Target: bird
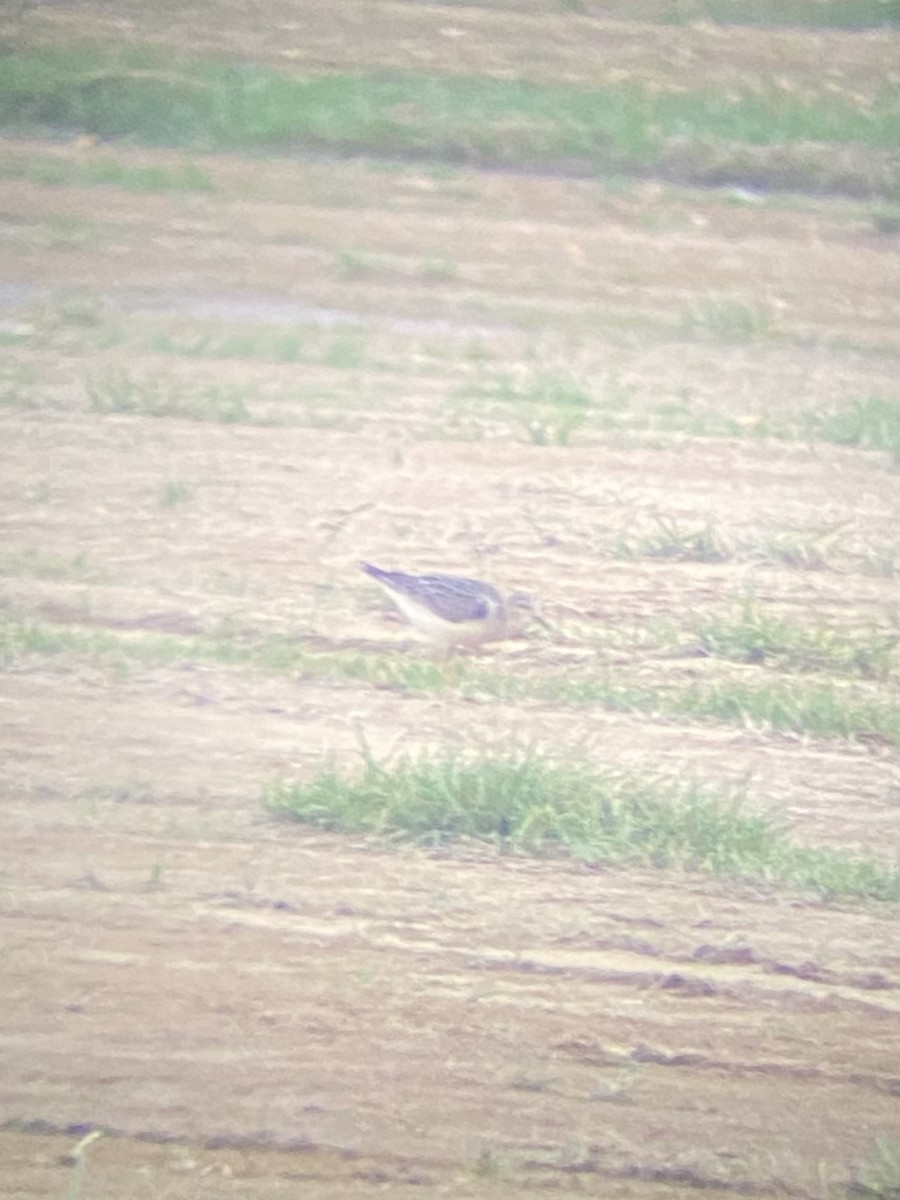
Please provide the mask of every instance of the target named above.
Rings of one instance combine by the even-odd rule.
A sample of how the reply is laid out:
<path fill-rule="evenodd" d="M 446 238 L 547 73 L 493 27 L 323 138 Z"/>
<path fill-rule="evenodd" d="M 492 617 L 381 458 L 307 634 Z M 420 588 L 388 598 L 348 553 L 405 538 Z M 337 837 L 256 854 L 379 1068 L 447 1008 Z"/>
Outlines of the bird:
<path fill-rule="evenodd" d="M 446 658 L 457 647 L 478 645 L 510 636 L 517 631 L 523 613 L 530 613 L 542 624 L 546 624 L 534 612 L 533 598 L 525 592 L 515 592 L 506 597 L 490 584 L 469 578 L 443 574 L 412 575 L 397 571 L 389 571 L 365 562 L 360 567 L 382 587 L 404 617 L 430 639 L 439 653 Z"/>

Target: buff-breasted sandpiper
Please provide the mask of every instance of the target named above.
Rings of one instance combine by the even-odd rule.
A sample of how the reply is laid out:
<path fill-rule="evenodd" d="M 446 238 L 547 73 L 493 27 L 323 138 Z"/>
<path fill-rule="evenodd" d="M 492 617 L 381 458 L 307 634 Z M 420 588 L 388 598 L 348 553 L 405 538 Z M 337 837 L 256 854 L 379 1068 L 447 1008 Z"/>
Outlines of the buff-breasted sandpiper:
<path fill-rule="evenodd" d="M 489 583 L 464 577 L 441 574 L 414 575 L 382 569 L 364 562 L 361 568 L 383 588 L 403 616 L 429 639 L 440 654 L 447 656 L 457 647 L 479 645 L 489 641 L 501 640 L 519 632 L 523 616 L 528 613 L 541 624 L 546 624 L 535 612 L 532 598 L 527 593 L 515 592 L 505 597 Z"/>

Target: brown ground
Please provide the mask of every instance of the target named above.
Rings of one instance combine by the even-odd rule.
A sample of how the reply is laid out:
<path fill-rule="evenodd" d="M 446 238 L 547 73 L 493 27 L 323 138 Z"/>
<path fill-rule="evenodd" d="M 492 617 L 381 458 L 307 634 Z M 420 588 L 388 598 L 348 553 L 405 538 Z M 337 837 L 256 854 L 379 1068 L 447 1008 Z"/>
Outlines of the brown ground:
<path fill-rule="evenodd" d="M 846 202 L 755 205 L 646 185 L 611 193 L 588 183 L 344 164 L 251 163 L 225 157 L 195 160 L 217 185 L 209 196 L 0 181 L 3 279 L 18 287 L 5 317 L 0 498 L 3 613 L 53 631 L 112 634 L 133 649 L 122 662 L 107 650 L 11 651 L 0 677 L 4 1068 L 0 1074 L 0 1197 L 62 1197 L 73 1178 L 72 1147 L 92 1125 L 110 1132 L 87 1150 L 84 1197 L 206 1197 L 523 1196 L 560 1191 L 607 1197 L 756 1194 L 826 1197 L 900 1127 L 900 938 L 891 905 L 834 903 L 786 889 L 669 872 L 514 859 L 483 849 L 430 852 L 283 826 L 265 815 L 260 792 L 277 775 L 308 775 L 329 758 L 358 763 L 361 732 L 375 755 L 534 744 L 590 761 L 747 788 L 747 804 L 776 814 L 797 841 L 891 859 L 900 829 L 897 748 L 876 739 L 842 740 L 463 694 L 452 682 L 432 697 L 319 672 L 304 677 L 192 656 L 190 636 L 250 646 L 285 637 L 326 655 L 414 654 L 356 568 L 361 557 L 398 568 L 459 570 L 536 593 L 556 634 L 484 653 L 484 669 L 534 678 L 608 668 L 644 685 L 781 672 L 669 653 L 656 638 L 665 621 L 689 644 L 697 620 L 735 612 L 748 589 L 771 610 L 843 633 L 896 631 L 900 490 L 888 455 L 803 441 L 694 437 L 651 426 L 661 401 L 754 424 L 897 392 L 898 245 Z M 633 429 L 589 421 L 568 446 L 538 446 L 485 383 L 531 380 L 538 369 L 586 382 L 601 407 L 626 399 Z M 122 376 L 183 398 L 226 386 L 245 395 L 249 418 L 235 423 L 92 410 L 89 394 Z M 735 552 L 721 564 L 621 557 L 622 540 L 654 533 L 656 513 L 688 530 L 711 525 Z M 299 327 L 307 349 L 300 361 L 162 355 L 160 336 L 268 337 Z M 768 317 L 770 334 L 742 342 L 683 327 L 679 314 L 733 298 Z M 106 147 L 5 144 L 10 156 L 87 161 Z M 817 571 L 792 567 L 771 550 L 785 536 L 821 556 Z M 133 650 L 160 633 L 184 638 L 185 651 L 140 662 Z M 115 150 L 123 164 L 179 164 L 170 154 Z M 897 680 L 838 682 L 887 702 Z M 396 20 L 431 20 L 437 6 L 393 5 Z"/>

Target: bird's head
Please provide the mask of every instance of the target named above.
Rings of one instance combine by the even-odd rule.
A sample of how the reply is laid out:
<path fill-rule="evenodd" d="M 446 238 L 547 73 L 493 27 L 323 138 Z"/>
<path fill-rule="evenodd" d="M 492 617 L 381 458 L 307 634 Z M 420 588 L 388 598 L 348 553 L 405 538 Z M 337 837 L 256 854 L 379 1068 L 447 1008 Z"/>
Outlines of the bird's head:
<path fill-rule="evenodd" d="M 550 628 L 548 624 L 539 614 L 533 597 L 528 593 L 518 591 L 509 595 L 506 600 L 506 608 L 511 617 L 520 620 L 526 616 L 546 628 Z"/>

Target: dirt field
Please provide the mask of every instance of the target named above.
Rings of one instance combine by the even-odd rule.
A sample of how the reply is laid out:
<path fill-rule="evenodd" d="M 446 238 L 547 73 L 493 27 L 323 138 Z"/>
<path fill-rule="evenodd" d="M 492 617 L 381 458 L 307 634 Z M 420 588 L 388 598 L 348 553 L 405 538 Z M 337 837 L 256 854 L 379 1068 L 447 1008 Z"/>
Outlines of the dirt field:
<path fill-rule="evenodd" d="M 738 194 L 393 165 L 192 156 L 212 188 L 169 192 L 41 182 L 27 171 L 0 181 L 3 363 L 0 582 L 4 624 L 0 830 L 3 935 L 0 1196 L 109 1198 L 451 1196 L 835 1196 L 900 1128 L 900 941 L 896 906 L 667 870 L 516 858 L 485 847 L 421 848 L 325 833 L 273 820 L 261 799 L 271 780 L 360 763 L 361 736 L 378 759 L 444 748 L 490 751 L 532 745 L 593 763 L 745 790 L 747 808 L 773 814 L 796 841 L 891 862 L 900 836 L 900 761 L 895 738 L 863 727 L 833 738 L 753 720 L 702 720 L 547 697 L 560 682 L 609 678 L 666 695 L 715 684 L 831 685 L 839 699 L 897 706 L 897 675 L 851 677 L 697 653 L 698 626 L 754 603 L 799 625 L 850 637 L 898 635 L 900 476 L 889 454 L 802 435 L 805 420 L 875 396 L 898 402 L 900 242 L 847 200 L 761 202 Z M 357 569 L 360 558 L 398 569 L 460 571 L 535 594 L 553 632 L 490 647 L 435 689 L 406 686 L 403 665 L 423 654 Z M 110 154 L 128 169 L 178 170 L 186 160 L 172 153 L 5 141 L 0 154 L 21 162 L 85 167 Z M 590 414 L 567 435 L 531 393 L 548 385 L 588 389 Z M 661 519 L 674 539 L 707 530 L 723 549 L 719 555 L 653 553 Z M 511 700 L 477 680 L 522 679 L 522 697 Z M 95 1126 L 106 1131 L 78 1168 L 73 1148 Z M 301 670 L 277 665 L 283 645 L 308 652 Z"/>

